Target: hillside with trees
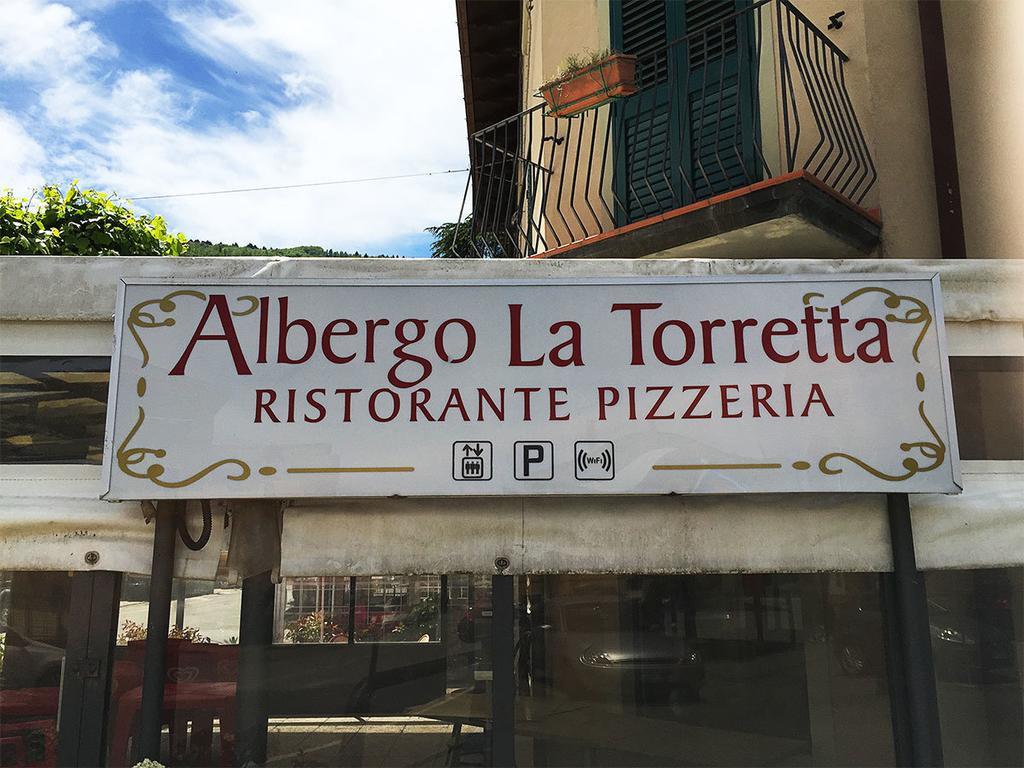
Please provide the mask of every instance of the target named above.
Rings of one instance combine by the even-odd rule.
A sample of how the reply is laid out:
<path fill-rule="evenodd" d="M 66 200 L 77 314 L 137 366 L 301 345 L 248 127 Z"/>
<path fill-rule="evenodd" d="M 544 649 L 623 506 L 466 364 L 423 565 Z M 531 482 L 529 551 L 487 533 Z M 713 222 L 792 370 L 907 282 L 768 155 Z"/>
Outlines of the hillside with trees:
<path fill-rule="evenodd" d="M 236 243 L 216 243 L 206 240 L 188 240 L 186 254 L 193 257 L 276 257 L 299 258 L 305 257 L 314 258 L 402 258 L 396 255 L 362 253 L 358 251 L 350 252 L 310 245 L 297 246 L 281 248 L 258 246 L 251 243 L 241 246 Z"/>
<path fill-rule="evenodd" d="M 135 213 L 129 201 L 92 189 L 82 189 L 73 181 L 65 192 L 55 185 L 47 185 L 36 191 L 28 198 L 16 197 L 9 190 L 0 192 L 0 255 L 158 256 L 189 257 L 366 258 L 402 258 L 396 255 L 375 255 L 337 250 L 310 245 L 281 248 L 221 243 L 187 238 L 183 234 L 170 232 L 163 217 Z"/>

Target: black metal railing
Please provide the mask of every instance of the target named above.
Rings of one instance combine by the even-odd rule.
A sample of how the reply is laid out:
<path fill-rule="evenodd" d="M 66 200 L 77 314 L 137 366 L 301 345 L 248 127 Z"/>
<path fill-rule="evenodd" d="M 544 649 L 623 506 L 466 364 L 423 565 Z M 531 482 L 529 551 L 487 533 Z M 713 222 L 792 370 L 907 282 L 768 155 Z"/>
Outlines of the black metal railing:
<path fill-rule="evenodd" d="M 788 0 L 761 0 L 745 10 L 730 13 L 637 59 L 637 93 L 570 117 L 556 117 L 542 103 L 471 135 L 471 168 L 459 220 L 471 205 L 472 217 L 455 239 L 464 257 L 526 257 L 568 245 L 615 228 L 789 172 L 804 170 L 855 203 L 861 203 L 876 180 L 876 171 L 845 81 L 844 66 L 849 58 Z"/>

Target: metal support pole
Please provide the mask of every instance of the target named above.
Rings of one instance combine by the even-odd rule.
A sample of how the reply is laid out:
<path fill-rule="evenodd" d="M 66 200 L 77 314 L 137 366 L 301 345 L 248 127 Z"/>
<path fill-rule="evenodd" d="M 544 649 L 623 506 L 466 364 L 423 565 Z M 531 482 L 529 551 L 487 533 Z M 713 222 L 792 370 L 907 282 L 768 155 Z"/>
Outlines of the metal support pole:
<path fill-rule="evenodd" d="M 177 537 L 176 518 L 184 504 L 177 502 L 158 502 L 156 509 L 154 538 L 143 676 L 143 687 L 140 714 L 140 733 L 138 755 L 140 759 L 159 760 L 162 725 L 162 716 L 166 667 L 166 642 L 169 628 L 175 545 Z"/>
<path fill-rule="evenodd" d="M 908 495 L 899 493 L 887 494 L 887 502 L 893 561 L 893 575 L 894 621 L 902 661 L 907 722 L 910 740 L 910 766 L 942 766 L 943 759 L 936 686 L 932 652 L 924 574 L 917 569 Z"/>
<path fill-rule="evenodd" d="M 104 765 L 107 729 L 109 718 L 111 681 L 113 676 L 115 645 L 122 574 L 102 571 L 87 572 L 81 571 L 73 575 L 69 611 L 69 630 L 64 677 L 60 693 L 57 762 L 58 766 Z"/>
<path fill-rule="evenodd" d="M 239 657 L 237 687 L 237 731 L 235 753 L 235 765 L 264 765 L 267 759 L 268 699 L 267 681 L 268 653 L 273 641 L 273 626 L 275 587 L 269 571 L 244 578 L 242 587 L 239 638 Z"/>
<path fill-rule="evenodd" d="M 898 613 L 896 595 L 895 578 L 893 573 L 881 573 L 879 581 L 880 589 L 880 599 L 884 629 L 884 645 L 889 695 L 890 715 L 893 735 L 895 766 L 909 766 L 913 764 L 913 757 L 911 747 L 911 733 L 908 715 L 907 688 L 905 669 L 897 620 Z"/>
<path fill-rule="evenodd" d="M 492 767 L 497 768 L 512 768 L 515 763 L 514 736 L 515 731 L 514 638 L 515 615 L 513 581 L 513 576 L 492 576 L 492 583 L 492 713 Z"/>

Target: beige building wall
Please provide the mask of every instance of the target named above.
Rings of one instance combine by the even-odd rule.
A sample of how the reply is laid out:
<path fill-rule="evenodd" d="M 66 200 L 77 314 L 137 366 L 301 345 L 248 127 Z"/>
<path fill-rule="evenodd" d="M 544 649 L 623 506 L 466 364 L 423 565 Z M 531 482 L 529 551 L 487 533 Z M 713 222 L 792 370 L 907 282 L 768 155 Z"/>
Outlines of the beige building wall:
<path fill-rule="evenodd" d="M 827 30 L 829 17 L 841 8 L 829 0 L 796 0 L 796 6 L 851 57 L 845 68 L 846 83 L 873 156 L 878 175 L 874 190 L 865 201 L 865 207 L 880 209 L 883 235 L 878 257 L 906 259 L 936 258 L 940 255 L 928 113 L 917 4 L 908 0 L 861 0 L 840 6 L 846 13 L 840 30 Z"/>
<path fill-rule="evenodd" d="M 536 95 L 541 84 L 557 75 L 562 62 L 570 55 L 590 50 L 599 50 L 610 47 L 610 0 L 527 0 L 525 7 L 523 37 L 523 60 L 525 64 L 523 103 L 525 109 L 543 101 Z"/>
<path fill-rule="evenodd" d="M 839 9 L 832 0 L 795 0 L 794 5 L 850 58 L 843 70 L 846 86 L 879 176 L 861 206 L 879 210 L 883 222 L 881 243 L 873 256 L 904 259 L 937 258 L 940 254 L 934 178 L 917 4 L 908 0 L 852 0 L 841 8 L 846 11 L 841 29 L 828 31 L 829 17 Z M 1024 95 L 1015 95 L 1015 101 L 980 96 L 978 87 L 966 82 L 967 72 L 958 77 L 954 105 L 967 133 L 976 135 L 980 124 L 990 124 L 1006 138 L 1003 143 L 965 140 L 975 154 L 961 155 L 961 182 L 965 191 L 965 211 L 970 211 L 973 227 L 968 230 L 969 245 L 975 243 L 974 251 L 1010 256 L 1021 251 L 1011 246 L 1021 243 L 1024 224 L 1009 212 L 1013 205 L 1010 177 L 1006 173 L 998 211 L 982 207 L 979 184 L 987 184 L 994 174 L 975 174 L 977 181 L 964 171 L 965 158 L 997 166 L 1013 156 L 1024 172 L 1024 143 L 1013 140 L 1012 114 L 1024 114 Z M 608 46 L 610 39 L 610 8 L 608 0 L 532 0 L 524 17 L 524 105 L 531 106 L 541 101 L 535 96 L 541 83 L 554 76 L 567 55 Z M 947 24 L 947 38 L 954 23 L 959 33 L 958 43 L 968 51 L 979 47 L 969 40 L 970 17 L 985 15 L 979 3 L 958 1 L 946 4 L 957 7 Z M 991 59 L 1010 45 L 1012 26 L 1009 18 L 1001 26 L 990 23 L 993 51 L 976 54 L 975 78 L 985 71 Z M 817 138 L 810 112 L 796 79 L 802 127 L 809 140 L 801 138 L 801 150 L 812 147 Z M 1000 61 L 1007 77 L 1024 75 L 1024 56 L 1010 63 L 1005 55 Z M 770 113 L 779 106 L 762 99 L 762 127 L 779 125 Z M 990 5 L 1013 6 L 1024 16 L 1024 3 L 986 0 Z M 774 2 L 763 18 L 772 20 L 764 29 L 776 30 Z M 762 83 L 778 76 L 762 62 Z M 975 102 L 984 100 L 989 111 L 982 117 Z M 770 41 L 777 59 L 778 40 Z M 999 227 L 987 226 L 992 219 L 998 219 Z M 772 145 L 766 134 L 763 144 Z"/>
<path fill-rule="evenodd" d="M 1024 177 L 1024 74 L 1024 45 L 1019 37 L 1024 25 L 1024 3 L 1019 0 L 946 0 L 942 8 L 967 255 L 971 258 L 1021 258 L 1024 254 L 1024 204 L 1021 192 L 1021 181 Z"/>

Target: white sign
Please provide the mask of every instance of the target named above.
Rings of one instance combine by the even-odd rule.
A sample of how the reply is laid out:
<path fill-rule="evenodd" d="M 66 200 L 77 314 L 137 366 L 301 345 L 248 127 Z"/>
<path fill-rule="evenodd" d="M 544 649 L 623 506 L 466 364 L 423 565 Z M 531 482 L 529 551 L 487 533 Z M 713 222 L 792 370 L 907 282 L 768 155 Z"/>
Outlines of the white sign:
<path fill-rule="evenodd" d="M 838 491 L 958 492 L 960 488 L 938 277 L 866 276 L 430 282 L 264 280 L 199 284 L 131 279 L 121 286 L 105 456 L 109 499 L 553 494 L 631 494 Z"/>

